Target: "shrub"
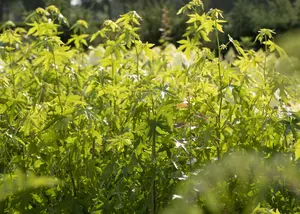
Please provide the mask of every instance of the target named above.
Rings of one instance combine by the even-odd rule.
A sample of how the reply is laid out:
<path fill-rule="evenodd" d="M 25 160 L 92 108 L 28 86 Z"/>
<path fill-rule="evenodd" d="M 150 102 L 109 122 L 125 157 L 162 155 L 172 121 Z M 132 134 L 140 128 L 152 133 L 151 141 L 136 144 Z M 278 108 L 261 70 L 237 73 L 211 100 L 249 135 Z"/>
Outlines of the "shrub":
<path fill-rule="evenodd" d="M 284 70 L 294 71 L 297 60 L 292 61 L 281 48 L 273 42 L 273 30 L 261 29 L 256 40 L 264 46 L 264 51 L 245 50 L 230 36 L 228 44 L 220 44 L 219 36 L 223 31 L 222 11 L 215 9 L 205 13 L 201 0 L 192 0 L 177 13 L 188 13 L 188 27 L 178 49 L 170 44 L 164 47 L 155 47 L 151 44 L 141 42 L 138 32 L 141 17 L 133 11 L 123 15 L 116 21 L 107 20 L 99 31 L 91 35 L 87 34 L 88 23 L 81 19 L 70 28 L 74 33 L 66 44 L 59 39 L 59 26 L 67 25 L 67 21 L 56 7 L 39 8 L 26 19 L 30 30 L 4 25 L 0 40 L 3 44 L 0 54 L 3 61 L 0 68 L 0 111 L 1 183 L 4 176 L 18 177 L 17 169 L 26 175 L 34 173 L 42 178 L 50 176 L 60 180 L 55 186 L 32 189 L 30 185 L 21 186 L 23 191 L 14 191 L 1 199 L 1 213 L 161 213 L 176 197 L 175 186 L 194 181 L 189 179 L 198 168 L 202 169 L 213 162 L 226 165 L 226 157 L 235 152 L 263 152 L 262 162 L 268 165 L 268 158 L 280 153 L 287 157 L 290 165 L 296 165 L 299 154 L 299 111 L 292 107 L 292 98 L 298 86 L 295 78 L 285 75 Z M 278 185 L 270 185 L 267 196 L 245 206 L 246 202 L 259 195 L 260 191 L 246 192 L 249 185 L 254 189 L 259 187 L 257 180 L 239 181 L 239 189 L 234 189 L 234 197 L 227 197 L 223 191 L 226 186 L 223 173 L 216 174 L 220 176 L 219 188 L 211 188 L 212 193 L 222 197 L 208 204 L 200 194 L 196 199 L 197 208 L 211 212 L 212 206 L 216 205 L 215 214 L 224 209 L 229 213 L 259 209 L 261 204 L 266 208 L 277 208 L 281 212 L 296 212 L 299 208 L 299 202 L 290 191 L 292 187 L 284 185 L 284 177 L 278 177 Z M 231 61 L 221 60 L 221 53 L 231 43 L 239 55 Z M 217 54 L 202 46 L 204 42 L 210 42 L 211 33 L 217 41 Z M 289 172 L 286 163 L 270 172 Z M 94 48 L 88 44 L 100 37 L 103 42 Z M 289 206 L 277 205 L 282 199 L 289 202 Z M 252 175 L 250 170 L 250 178 L 261 179 L 259 174 Z M 236 169 L 244 167 L 241 159 Z M 230 203 L 228 207 L 223 203 L 227 198 Z M 297 186 L 294 180 L 286 184 Z M 234 182 L 230 174 L 228 179 Z"/>
<path fill-rule="evenodd" d="M 260 28 L 264 27 L 274 29 L 279 32 L 284 32 L 292 28 L 298 27 L 299 15 L 298 9 L 299 1 L 281 0 L 274 0 L 258 1 L 238 0 L 234 5 L 233 9 L 229 12 L 228 16 L 229 22 L 228 30 L 232 33 L 233 36 L 247 36 L 254 35 Z"/>

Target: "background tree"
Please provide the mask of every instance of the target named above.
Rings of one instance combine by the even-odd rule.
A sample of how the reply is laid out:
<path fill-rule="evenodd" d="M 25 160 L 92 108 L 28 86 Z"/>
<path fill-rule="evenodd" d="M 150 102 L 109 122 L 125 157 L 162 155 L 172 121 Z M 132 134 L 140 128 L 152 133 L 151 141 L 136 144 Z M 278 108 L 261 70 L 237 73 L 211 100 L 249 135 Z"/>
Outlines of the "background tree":
<path fill-rule="evenodd" d="M 22 0 L 22 2 L 24 6 L 27 11 L 31 11 L 39 7 L 43 7 L 45 6 L 45 2 L 42 0 Z M 63 0 L 59 0 L 60 2 Z"/>
<path fill-rule="evenodd" d="M 19 23 L 29 12 L 38 7 L 43 7 L 51 4 L 56 5 L 67 18 L 71 24 L 80 19 L 86 20 L 90 25 L 90 32 L 100 28 L 105 19 L 117 19 L 119 15 L 127 12 L 131 10 L 136 10 L 143 18 L 140 34 L 142 39 L 158 44 L 160 39 L 163 34 L 165 35 L 163 23 L 163 16 L 168 19 L 169 32 L 170 41 L 176 43 L 182 36 L 186 24 L 184 16 L 175 16 L 178 9 L 190 0 L 138 0 L 134 1 L 130 0 L 80 0 L 78 5 L 71 5 L 71 0 L 0 0 L 0 22 L 11 20 Z M 275 29 L 278 34 L 300 26 L 300 0 L 209 0 L 205 0 L 204 3 L 207 10 L 211 8 L 218 8 L 224 11 L 224 15 L 228 22 L 225 26 L 227 32 L 235 38 L 240 38 L 246 36 L 254 36 L 260 28 L 264 27 Z M 167 10 L 167 13 L 163 12 Z"/>
<path fill-rule="evenodd" d="M 233 36 L 237 37 L 251 35 L 255 35 L 259 29 L 263 27 L 267 28 L 276 29 L 277 34 L 299 26 L 299 17 L 300 0 L 293 1 L 287 0 L 271 0 L 259 1 L 255 0 L 251 1 L 247 0 L 239 0 L 234 3 L 233 7 L 228 14 L 228 27 Z"/>

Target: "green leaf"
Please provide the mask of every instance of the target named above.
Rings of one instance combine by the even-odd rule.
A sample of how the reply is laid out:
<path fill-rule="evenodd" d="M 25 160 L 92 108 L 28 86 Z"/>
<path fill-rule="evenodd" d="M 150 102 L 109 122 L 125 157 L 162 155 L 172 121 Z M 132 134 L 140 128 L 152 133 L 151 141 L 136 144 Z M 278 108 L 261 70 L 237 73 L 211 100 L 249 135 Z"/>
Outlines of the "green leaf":
<path fill-rule="evenodd" d="M 163 130 L 158 126 L 155 127 L 157 128 L 155 128 L 157 133 L 161 135 L 166 135 L 169 133 L 167 132 L 166 132 Z"/>

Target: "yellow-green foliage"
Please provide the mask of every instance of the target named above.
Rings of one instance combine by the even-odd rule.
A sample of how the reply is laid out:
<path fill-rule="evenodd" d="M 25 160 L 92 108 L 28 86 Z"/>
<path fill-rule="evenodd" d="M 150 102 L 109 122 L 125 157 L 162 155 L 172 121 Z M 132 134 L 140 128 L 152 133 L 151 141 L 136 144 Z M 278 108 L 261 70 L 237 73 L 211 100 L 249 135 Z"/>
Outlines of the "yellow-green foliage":
<path fill-rule="evenodd" d="M 300 116 L 295 99 L 299 86 L 293 72 L 284 72 L 297 70 L 297 59 L 291 59 L 274 41 L 274 30 L 261 29 L 256 39 L 264 48 L 258 51 L 241 49 L 238 41 L 229 36 L 227 44 L 220 44 L 219 35 L 223 33 L 223 21 L 222 11 L 214 9 L 204 13 L 201 0 L 193 0 L 178 12 L 188 15 L 188 27 L 183 39 L 179 41 L 179 47 L 169 44 L 164 47 L 155 47 L 151 44 L 142 42 L 137 34 L 142 18 L 134 11 L 123 15 L 115 22 L 107 19 L 99 31 L 91 35 L 86 34 L 88 23 L 81 19 L 71 27 L 72 36 L 66 44 L 59 38 L 61 25 L 68 25 L 67 21 L 56 7 L 38 8 L 26 20 L 29 29 L 17 28 L 9 22 L 2 26 L 0 58 L 0 181 L 4 175 L 16 177 L 33 174 L 41 177 L 38 183 L 52 188 L 31 188 L 35 182 L 20 186 L 22 191 L 11 191 L 5 198 L 0 196 L 0 213 L 161 213 L 175 199 L 189 204 L 195 212 L 201 210 L 205 213 L 241 213 L 251 211 L 256 214 L 261 210 L 286 213 L 300 212 L 300 202 L 298 194 L 292 187 L 298 187 L 294 174 L 287 183 L 281 174 L 289 175 L 297 169 L 299 154 L 298 136 Z M 276 175 L 277 181 L 271 180 L 266 187 L 262 198 L 260 188 L 266 174 L 261 173 L 262 167 L 257 163 L 266 164 L 279 152 L 290 161 L 269 171 Z M 225 167 L 218 171 L 211 163 L 235 167 L 234 160 L 227 162 L 225 157 L 236 152 L 244 154 L 250 152 L 260 154 L 253 166 L 253 171 L 247 169 L 247 155 L 237 158 L 236 169 L 244 179 L 231 180 L 237 176 Z M 176 195 L 175 186 L 186 186 L 187 198 L 193 188 L 184 184 L 201 180 L 205 181 L 203 194 L 198 194 L 191 203 L 184 195 Z M 216 51 L 205 48 L 202 43 L 212 41 L 218 45 Z M 229 59 L 221 55 L 232 46 L 236 56 Z M 199 169 L 205 169 L 200 179 L 189 179 Z M 96 47 L 90 45 L 97 37 L 103 42 Z M 48 180 L 48 176 L 57 178 L 60 182 L 55 187 L 52 179 Z M 210 173 L 220 179 L 208 181 Z"/>

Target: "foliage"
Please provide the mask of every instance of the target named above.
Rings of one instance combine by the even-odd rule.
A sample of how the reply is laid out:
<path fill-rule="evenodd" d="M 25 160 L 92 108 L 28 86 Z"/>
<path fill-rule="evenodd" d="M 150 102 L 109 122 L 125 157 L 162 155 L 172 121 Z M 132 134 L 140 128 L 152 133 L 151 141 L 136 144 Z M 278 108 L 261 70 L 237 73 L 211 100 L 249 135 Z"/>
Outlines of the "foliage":
<path fill-rule="evenodd" d="M 143 18 L 142 24 L 139 33 L 141 37 L 142 41 L 150 41 L 148 42 L 159 44 L 159 43 L 170 42 L 174 43 L 181 38 L 184 33 L 186 20 L 185 17 L 176 16 L 177 8 L 179 4 L 174 0 L 162 1 L 164 0 L 140 0 L 135 2 L 129 1 L 125 3 L 125 10 L 134 10 L 138 12 Z"/>
<path fill-rule="evenodd" d="M 294 100 L 299 87 L 295 74 L 297 59 L 292 59 L 273 41 L 274 31 L 261 28 L 256 39 L 265 49 L 257 51 L 245 50 L 230 35 L 228 44 L 221 44 L 219 40 L 225 21 L 220 10 L 214 9 L 204 13 L 201 0 L 193 0 L 178 12 L 188 14 L 187 29 L 178 49 L 172 44 L 156 48 L 150 43 L 143 43 L 137 33 L 142 19 L 135 11 L 128 12 L 115 21 L 107 20 L 97 32 L 91 35 L 87 33 L 88 23 L 82 19 L 69 27 L 73 34 L 67 43 L 61 42 L 59 26 L 68 26 L 68 21 L 55 6 L 36 9 L 26 20 L 29 30 L 14 27 L 10 22 L 3 26 L 4 31 L 0 36 L 1 47 L 0 78 L 0 147 L 0 178 L 5 175 L 20 178 L 22 191 L 13 191 L 1 202 L 0 213 L 157 213 L 168 212 L 168 206 L 177 198 L 185 198 L 175 187 L 184 187 L 187 192 L 193 192 L 193 186 L 186 184 L 208 181 L 201 186 L 206 190 L 203 195 L 197 195 L 189 208 L 207 213 L 224 213 L 224 200 L 226 213 L 239 213 L 250 210 L 254 213 L 271 210 L 276 213 L 293 213 L 299 210 L 298 191 L 292 193 L 293 187 L 298 187 L 297 179 L 300 140 L 298 140 L 300 113 Z M 263 184 L 268 173 L 274 173 L 278 179 L 268 183 L 264 197 L 254 199 L 262 191 L 256 191 Z M 221 51 L 230 45 L 235 48 L 237 56 L 230 61 L 221 59 Z M 280 153 L 288 159 L 274 170 L 274 162 L 268 160 Z M 236 152 L 262 154 L 255 161 L 246 155 L 228 160 Z M 203 46 L 204 42 L 211 42 L 213 37 L 218 47 L 216 53 Z M 28 183 L 23 175 L 35 174 L 39 185 Z M 104 41 L 96 47 L 89 46 L 97 37 Z M 268 170 L 262 174 L 260 164 L 265 164 Z M 197 170 L 201 168 L 200 177 L 192 179 Z M 226 190 L 227 184 L 238 187 Z M 247 162 L 253 163 L 255 167 L 251 168 Z M 242 178 L 236 182 L 234 175 Z M 288 181 L 286 175 L 292 175 Z M 285 73 L 286 68 L 292 72 Z"/>
<path fill-rule="evenodd" d="M 289 0 L 269 0 L 259 1 L 237 0 L 234 5 L 228 16 L 229 22 L 228 30 L 235 36 L 248 36 L 252 35 L 256 32 L 261 28 L 264 27 L 272 29 L 276 29 L 277 31 L 284 32 L 292 28 L 298 27 L 300 18 L 299 13 L 299 9 L 300 1 L 298 0 L 293 1 Z"/>

